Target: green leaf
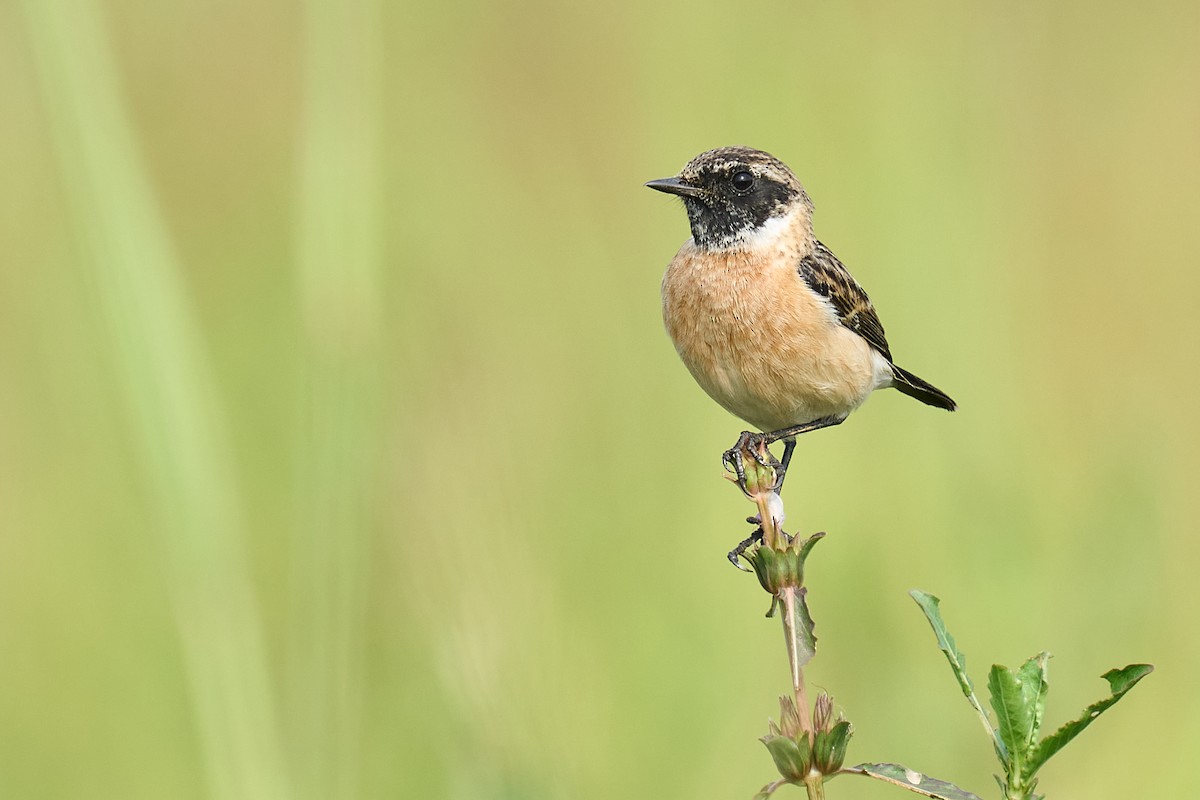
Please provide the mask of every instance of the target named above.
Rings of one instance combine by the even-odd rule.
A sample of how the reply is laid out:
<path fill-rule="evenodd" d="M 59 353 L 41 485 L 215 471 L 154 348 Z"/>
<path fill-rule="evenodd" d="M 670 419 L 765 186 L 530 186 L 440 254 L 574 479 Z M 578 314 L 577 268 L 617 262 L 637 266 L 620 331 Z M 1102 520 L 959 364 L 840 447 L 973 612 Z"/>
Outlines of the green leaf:
<path fill-rule="evenodd" d="M 881 780 L 925 796 L 942 800 L 982 800 L 977 795 L 959 788 L 950 783 L 929 777 L 898 764 L 882 763 L 865 763 L 841 770 L 841 774 L 856 774 Z"/>
<path fill-rule="evenodd" d="M 954 639 L 949 632 L 941 616 L 939 607 L 940 601 L 936 596 L 915 589 L 908 592 L 921 608 L 934 631 L 939 646 L 945 655 L 964 695 L 972 705 L 993 742 L 994 746 L 1001 761 L 1007 763 L 1007 754 L 1003 743 L 992 726 L 987 714 L 975 693 L 973 684 L 966 671 L 965 656 L 958 648 Z"/>
<path fill-rule="evenodd" d="M 991 668 L 988 678 L 988 689 L 991 694 L 991 708 L 995 711 L 1001 738 L 1008 749 L 1008 761 L 1005 766 L 1009 776 L 1024 775 L 1024 766 L 1032 756 L 1045 708 L 1046 693 L 1050 686 L 1046 678 L 1046 664 L 1051 656 L 1047 652 L 1041 652 L 1022 665 L 1016 672 L 999 664 Z"/>
<path fill-rule="evenodd" d="M 1004 763 L 1007 775 L 1021 774 L 1021 767 L 1026 762 L 1033 734 L 1034 711 L 1027 699 L 1023 683 L 1016 673 L 1002 665 L 994 665 L 990 671 L 988 685 L 992 707 L 996 715 L 999 734 L 1008 752 L 1008 760 Z"/>
<path fill-rule="evenodd" d="M 1098 716 L 1118 701 L 1143 678 L 1152 672 L 1155 667 L 1147 664 L 1131 664 L 1122 669 L 1113 669 L 1101 676 L 1109 683 L 1111 696 L 1091 705 L 1086 708 L 1082 717 L 1064 725 L 1041 741 L 1024 766 L 1023 777 L 1029 778 L 1063 747 L 1085 729 Z"/>
<path fill-rule="evenodd" d="M 1025 750 L 1030 754 L 1034 750 L 1044 717 L 1045 704 L 1049 686 L 1047 665 L 1051 654 L 1044 651 L 1026 662 L 1017 673 L 1021 683 L 1023 699 L 1032 716 L 1030 734 Z"/>

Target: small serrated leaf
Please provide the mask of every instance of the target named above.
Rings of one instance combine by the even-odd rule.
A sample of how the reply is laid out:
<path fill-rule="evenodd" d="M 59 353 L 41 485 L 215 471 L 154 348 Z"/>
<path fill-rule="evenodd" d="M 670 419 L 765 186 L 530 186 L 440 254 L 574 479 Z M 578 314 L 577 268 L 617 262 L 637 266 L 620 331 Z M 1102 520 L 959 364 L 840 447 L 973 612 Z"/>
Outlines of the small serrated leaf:
<path fill-rule="evenodd" d="M 908 593 L 918 603 L 932 627 L 939 646 L 946 656 L 965 696 L 970 697 L 974 691 L 973 683 L 966 671 L 965 655 L 958 650 L 955 640 L 948 630 L 941 616 L 939 607 L 940 601 L 937 597 L 919 590 L 912 590 Z"/>
<path fill-rule="evenodd" d="M 1131 664 L 1122 669 L 1113 669 L 1101 676 L 1109 683 L 1111 696 L 1095 703 L 1086 708 L 1082 717 L 1066 724 L 1040 742 L 1024 766 L 1022 774 L 1026 779 L 1032 776 L 1057 752 L 1086 728 L 1095 719 L 1118 701 L 1143 678 L 1152 672 L 1155 667 L 1147 664 Z"/>
<path fill-rule="evenodd" d="M 922 795 L 940 800 L 982 800 L 978 796 L 947 782 L 932 778 L 898 764 L 884 763 L 864 763 L 841 770 L 841 774 L 856 774 L 884 781 Z"/>
<path fill-rule="evenodd" d="M 1047 665 L 1051 654 L 1044 651 L 1026 662 L 1018 671 L 1018 677 L 1021 683 L 1025 704 L 1032 715 L 1029 738 L 1025 747 L 1027 754 L 1032 752 L 1036 747 L 1038 737 L 1044 717 L 1045 704 L 1049 686 Z"/>
<path fill-rule="evenodd" d="M 957 647 L 942 618 L 939 607 L 940 601 L 937 597 L 922 591 L 913 589 L 909 593 L 923 611 L 934 632 L 939 647 L 945 655 L 964 695 L 975 709 L 1001 760 L 1007 762 L 1007 754 L 1003 743 L 993 728 L 986 712 L 974 691 L 974 686 L 966 671 L 965 656 Z"/>

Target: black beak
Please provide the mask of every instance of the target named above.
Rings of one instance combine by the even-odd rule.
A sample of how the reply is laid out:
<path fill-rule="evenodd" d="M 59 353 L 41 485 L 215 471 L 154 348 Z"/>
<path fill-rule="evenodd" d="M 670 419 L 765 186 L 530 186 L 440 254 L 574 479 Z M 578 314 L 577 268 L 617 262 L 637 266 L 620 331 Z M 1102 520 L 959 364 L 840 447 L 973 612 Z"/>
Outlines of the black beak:
<path fill-rule="evenodd" d="M 645 186 L 665 193 L 688 197 L 700 198 L 704 197 L 706 193 L 701 188 L 689 185 L 683 182 L 676 177 L 648 181 Z"/>

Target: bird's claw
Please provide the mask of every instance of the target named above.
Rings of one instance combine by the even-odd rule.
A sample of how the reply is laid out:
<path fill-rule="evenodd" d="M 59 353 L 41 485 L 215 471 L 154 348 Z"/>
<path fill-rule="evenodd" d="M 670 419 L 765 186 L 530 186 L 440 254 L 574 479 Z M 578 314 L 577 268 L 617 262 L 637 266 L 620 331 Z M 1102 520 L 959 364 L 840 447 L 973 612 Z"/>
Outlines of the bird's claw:
<path fill-rule="evenodd" d="M 761 542 L 763 538 L 763 532 L 760 525 L 751 535 L 741 542 L 732 550 L 726 555 L 731 563 L 740 570 L 746 572 L 753 571 L 748 568 L 740 564 L 739 559 L 748 548 L 753 544 L 757 542 Z"/>
<path fill-rule="evenodd" d="M 776 484 L 777 490 L 781 482 L 781 462 L 772 454 L 767 446 L 767 438 L 765 434 L 748 431 L 743 431 L 734 447 L 724 452 L 722 456 L 722 463 L 725 468 L 736 475 L 738 484 L 744 491 L 746 487 L 746 479 L 744 459 L 744 454 L 749 453 L 759 465 L 774 469 L 777 475 Z"/>

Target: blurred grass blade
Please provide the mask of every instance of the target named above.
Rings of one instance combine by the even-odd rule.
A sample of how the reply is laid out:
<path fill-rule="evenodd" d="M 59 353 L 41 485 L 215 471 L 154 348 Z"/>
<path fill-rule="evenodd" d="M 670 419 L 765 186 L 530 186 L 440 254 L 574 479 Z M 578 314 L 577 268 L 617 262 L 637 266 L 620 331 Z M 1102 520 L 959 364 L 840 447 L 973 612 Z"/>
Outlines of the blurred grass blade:
<path fill-rule="evenodd" d="M 304 796 L 322 800 L 356 797 L 360 759 L 369 540 L 377 483 L 380 352 L 378 294 L 380 256 L 379 127 L 380 106 L 379 11 L 375 0 L 310 0 L 305 4 L 304 59 L 304 105 L 298 157 L 299 209 L 296 232 L 304 351 L 298 435 L 299 472 L 297 476 L 287 669 L 290 746 Z"/>
<path fill-rule="evenodd" d="M 865 763 L 843 769 L 840 774 L 856 774 L 877 779 L 925 796 L 942 800 L 982 800 L 976 795 L 950 783 L 929 777 L 898 764 L 886 763 Z"/>
<path fill-rule="evenodd" d="M 1110 684 L 1111 696 L 1087 707 L 1080 718 L 1064 725 L 1055 732 L 1042 740 L 1025 766 L 1023 775 L 1027 778 L 1035 774 L 1040 767 L 1095 720 L 1099 715 L 1117 702 L 1144 677 L 1154 671 L 1154 666 L 1146 664 L 1133 664 L 1121 669 L 1113 669 L 1101 676 Z"/>
<path fill-rule="evenodd" d="M 188 301 L 181 268 L 151 190 L 119 88 L 119 81 L 99 8 L 93 0 L 62 4 L 28 0 L 23 9 L 41 86 L 41 94 L 86 267 L 95 273 L 96 296 L 106 323 L 107 342 L 128 407 L 128 417 L 157 521 L 190 690 L 211 796 L 271 800 L 289 797 L 267 668 L 260 619 L 242 541 L 244 533 L 226 427 L 219 409 L 194 310 Z"/>
<path fill-rule="evenodd" d="M 992 726 L 986 711 L 975 693 L 973 684 L 966 670 L 965 655 L 959 651 L 941 616 L 939 607 L 940 601 L 936 596 L 915 589 L 908 592 L 921 608 L 934 631 L 939 647 L 946 657 L 963 693 L 976 711 L 1001 760 L 1007 763 L 1007 754 L 1003 743 Z"/>

